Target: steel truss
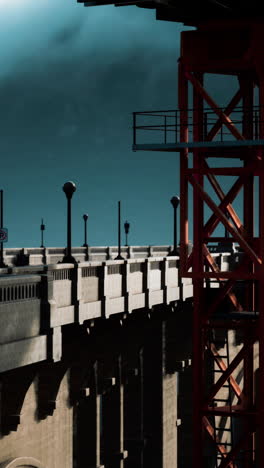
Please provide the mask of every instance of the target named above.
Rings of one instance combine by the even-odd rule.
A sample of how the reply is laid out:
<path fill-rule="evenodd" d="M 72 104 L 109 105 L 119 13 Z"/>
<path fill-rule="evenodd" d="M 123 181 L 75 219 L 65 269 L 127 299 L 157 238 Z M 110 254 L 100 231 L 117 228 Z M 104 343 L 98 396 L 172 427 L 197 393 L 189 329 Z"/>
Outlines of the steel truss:
<path fill-rule="evenodd" d="M 194 468 L 204 468 L 213 464 L 206 464 L 206 455 L 211 461 L 213 451 L 216 455 L 215 465 L 219 468 L 248 468 L 264 466 L 264 398 L 256 399 L 256 395 L 264 395 L 264 162 L 263 145 L 250 145 L 254 138 L 264 139 L 264 61 L 261 50 L 264 40 L 264 27 L 259 24 L 237 24 L 203 25 L 196 31 L 182 33 L 182 50 L 179 67 L 180 143 L 188 143 L 188 112 L 190 89 L 193 93 L 193 126 L 192 130 L 193 142 L 205 142 L 204 147 L 192 145 L 192 158 L 188 146 L 180 150 L 181 212 L 181 226 L 180 267 L 182 277 L 192 277 L 194 288 L 193 338 L 193 401 L 194 423 Z M 239 88 L 223 112 L 204 87 L 204 73 L 213 73 L 237 76 Z M 235 242 L 241 250 L 237 264 L 228 271 L 223 271 L 209 251 L 208 244 L 216 241 Z M 242 29 L 246 35 L 244 49 L 231 58 L 228 49 L 223 50 L 227 37 L 241 34 Z M 189 186 L 193 192 L 193 252 L 188 256 Z M 223 127 L 230 133 L 230 146 L 221 143 L 213 149 L 205 144 L 214 140 Z M 211 108 L 217 118 L 205 136 L 204 130 L 205 104 Z M 205 285 L 207 278 L 219 281 L 219 288 L 214 290 L 214 297 L 209 302 Z M 238 128 L 230 116 L 242 100 L 242 128 Z M 227 341 L 238 334 L 241 344 L 232 348 L 237 353 L 230 358 Z M 259 89 L 259 119 L 254 121 L 254 92 Z M 235 211 L 234 203 L 241 192 L 243 196 L 242 216 Z M 237 178 L 226 194 L 225 177 L 231 175 Z M 224 164 L 230 157 L 242 162 L 239 167 Z M 258 201 L 254 200 L 254 180 L 259 179 Z M 213 236 L 215 230 L 222 223 L 226 234 Z M 211 215 L 205 223 L 205 204 L 211 211 Z M 258 221 L 259 231 L 255 236 L 255 216 Z M 242 143 L 239 152 L 233 141 Z M 222 342 L 217 344 L 216 338 L 220 333 Z M 259 349 L 259 371 L 256 355 Z M 206 179 L 210 184 L 210 189 L 206 189 Z M 214 168 L 217 155 L 219 164 Z M 210 47 L 211 54 L 205 52 Z"/>

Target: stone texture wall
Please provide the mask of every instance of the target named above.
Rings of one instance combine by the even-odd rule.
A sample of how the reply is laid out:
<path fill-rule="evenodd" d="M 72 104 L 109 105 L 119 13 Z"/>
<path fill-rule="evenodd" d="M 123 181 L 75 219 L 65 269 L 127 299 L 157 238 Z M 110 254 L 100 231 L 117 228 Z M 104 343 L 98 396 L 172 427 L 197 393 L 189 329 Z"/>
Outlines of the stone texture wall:
<path fill-rule="evenodd" d="M 177 468 L 177 425 L 176 427 L 177 419 L 177 374 L 168 374 L 163 376 L 163 442 L 163 468 Z"/>
<path fill-rule="evenodd" d="M 72 409 L 68 404 L 68 375 L 66 374 L 61 383 L 56 403 L 56 408 L 52 416 L 48 416 L 46 419 L 38 420 L 37 415 L 37 377 L 33 382 L 26 395 L 22 409 L 20 423 L 16 431 L 12 432 L 0 438 L 0 465 L 10 459 L 18 457 L 32 457 L 37 459 L 42 464 L 44 468 L 72 468 L 72 434 L 73 430 L 72 415 Z"/>

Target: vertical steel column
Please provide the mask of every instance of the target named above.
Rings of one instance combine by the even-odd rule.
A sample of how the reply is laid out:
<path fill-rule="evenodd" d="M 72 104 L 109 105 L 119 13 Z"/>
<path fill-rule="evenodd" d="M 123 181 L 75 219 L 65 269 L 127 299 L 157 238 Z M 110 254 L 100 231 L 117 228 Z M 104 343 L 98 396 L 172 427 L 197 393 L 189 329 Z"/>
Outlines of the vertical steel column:
<path fill-rule="evenodd" d="M 259 439 L 258 443 L 260 451 L 259 458 L 259 465 L 260 467 L 264 466 L 264 450 L 263 446 L 264 436 L 264 398 L 262 397 L 264 394 L 264 291 L 264 216 L 264 160 L 263 149 L 260 150 L 259 155 L 262 171 L 259 177 L 259 255 L 262 261 L 262 264 L 259 268 L 259 279 L 258 283 L 259 291 L 259 390 L 258 407 Z M 264 138 L 264 74 L 259 75 L 259 93 L 260 115 L 260 138 Z"/>
<path fill-rule="evenodd" d="M 188 181 L 187 177 L 188 161 L 188 148 L 181 150 L 180 155 L 180 197 L 181 201 L 180 208 L 180 271 L 181 276 L 186 271 L 188 255 L 188 241 L 189 243 L 188 234 Z M 188 143 L 188 81 L 185 76 L 183 64 L 179 60 L 178 75 L 178 103 L 180 111 L 180 142 Z"/>
<path fill-rule="evenodd" d="M 243 73 L 240 78 L 240 85 L 243 96 L 243 136 L 247 139 L 253 139 L 253 116 L 254 94 L 254 83 L 252 77 L 247 74 L 244 77 Z M 250 245 L 252 245 L 254 236 L 254 175 L 249 173 L 244 188 L 244 196 L 243 205 L 244 211 L 243 215 L 244 227 Z M 254 390 L 253 386 L 254 376 L 254 349 L 251 345 L 244 359 L 244 391 L 246 399 L 246 409 L 252 412 L 254 401 Z M 255 309 L 255 287 L 254 282 L 249 281 L 245 288 L 245 310 L 253 312 Z M 254 460 L 254 443 L 253 434 L 250 434 L 245 445 L 246 451 L 244 454 L 244 468 L 251 468 Z M 248 156 L 244 161 L 244 167 L 248 167 L 252 162 L 252 157 L 248 151 Z M 244 430 L 250 432 L 250 423 L 246 419 Z M 254 265 L 252 261 L 249 266 L 249 271 L 254 273 Z M 247 334 L 249 334 L 249 329 L 245 332 L 244 342 L 247 343 Z"/>
<path fill-rule="evenodd" d="M 193 388 L 194 442 L 194 458 L 197 468 L 204 468 L 203 455 L 203 435 L 202 412 L 204 389 L 204 339 L 203 332 L 204 294 L 203 279 L 198 277 L 203 271 L 203 251 L 202 247 L 203 243 L 203 201 L 197 192 L 193 191 L 193 271 L 196 276 L 193 281 L 194 295 L 193 328 L 193 355 L 192 359 L 193 371 Z M 194 87 L 193 92 L 193 141 L 202 141 L 203 123 L 203 100 Z M 198 149 L 193 151 L 193 169 L 203 169 L 203 156 Z M 203 174 L 193 174 L 198 183 L 203 187 Z M 202 74 L 196 74 L 196 77 L 202 85 L 203 78 Z"/>

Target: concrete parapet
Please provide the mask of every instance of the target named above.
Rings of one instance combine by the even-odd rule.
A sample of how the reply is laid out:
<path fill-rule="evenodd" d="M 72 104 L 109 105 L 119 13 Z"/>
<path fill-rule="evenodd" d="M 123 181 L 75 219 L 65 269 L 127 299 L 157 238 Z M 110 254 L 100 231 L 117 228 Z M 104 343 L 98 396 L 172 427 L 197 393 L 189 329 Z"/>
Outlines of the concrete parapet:
<path fill-rule="evenodd" d="M 193 288 L 191 278 L 180 278 L 178 271 L 179 258 L 171 256 L 165 257 L 155 256 L 144 258 L 135 258 L 137 254 L 144 252 L 144 248 L 136 247 L 132 258 L 123 260 L 85 261 L 74 264 L 54 264 L 31 266 L 10 267 L 0 278 L 0 345 L 4 346 L 12 343 L 11 348 L 15 350 L 17 341 L 17 353 L 21 348 L 21 341 L 32 339 L 36 341 L 37 337 L 43 337 L 40 341 L 42 348 L 46 342 L 47 349 L 40 352 L 41 359 L 51 358 L 56 360 L 60 359 L 61 351 L 61 327 L 74 323 L 79 324 L 99 318 L 106 318 L 119 314 L 129 313 L 146 308 L 150 310 L 154 307 L 192 298 Z M 229 253 L 213 254 L 215 260 L 221 264 L 221 268 L 228 269 L 234 257 Z M 5 370 L 18 366 L 18 360 L 8 359 L 4 366 Z M 30 351 L 32 358 L 28 355 L 25 362 L 28 364 L 36 362 L 37 353 Z M 152 255 L 162 248 L 152 247 Z M 28 343 L 28 349 L 32 351 L 32 345 Z M 31 254 L 32 249 L 28 249 L 27 253 Z M 24 342 L 23 349 L 27 347 Z M 2 371 L 0 359 L 0 372 Z M 36 249 L 38 253 L 42 249 Z"/>
<path fill-rule="evenodd" d="M 25 265 L 43 265 L 52 263 L 56 263 L 62 260 L 65 253 L 65 248 L 57 247 L 46 247 L 44 248 L 8 248 L 4 249 L 4 261 L 8 266 Z M 173 247 L 170 246 L 121 246 L 121 254 L 124 259 L 133 258 L 143 258 L 153 256 L 163 257 L 168 255 Z M 114 260 L 118 253 L 118 247 L 114 246 L 89 246 L 88 251 L 88 256 L 90 261 L 99 261 Z M 87 247 L 72 247 L 72 254 L 75 258 L 77 262 L 83 262 L 87 260 Z"/>

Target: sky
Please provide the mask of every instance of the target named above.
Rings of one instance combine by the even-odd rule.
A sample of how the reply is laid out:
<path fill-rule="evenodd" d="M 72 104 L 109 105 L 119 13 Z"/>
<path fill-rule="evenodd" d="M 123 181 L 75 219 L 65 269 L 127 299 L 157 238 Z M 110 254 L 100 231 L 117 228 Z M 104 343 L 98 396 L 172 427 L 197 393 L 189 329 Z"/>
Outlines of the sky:
<path fill-rule="evenodd" d="M 93 245 L 117 245 L 117 201 L 122 201 L 122 223 L 128 220 L 130 224 L 129 244 L 134 245 L 163 245 L 172 243 L 173 213 L 169 198 L 179 194 L 179 155 L 175 153 L 132 151 L 132 112 L 159 109 L 175 109 L 177 105 L 177 60 L 179 56 L 180 31 L 187 28 L 180 24 L 156 21 L 155 10 L 144 9 L 133 6 L 125 7 L 104 6 L 87 8 L 73 0 L 0 0 L 0 143 L 1 157 L 0 186 L 4 191 L 4 225 L 9 230 L 9 240 L 5 247 L 36 247 L 40 245 L 40 224 L 43 217 L 45 225 L 44 242 L 47 246 L 66 246 L 66 199 L 61 187 L 67 180 L 75 181 L 77 188 L 72 200 L 72 244 L 76 246 L 83 244 L 83 214 L 88 213 L 88 244 Z M 226 101 L 226 91 L 224 83 L 221 91 Z M 228 92 L 234 88 L 232 82 L 228 87 Z"/>

